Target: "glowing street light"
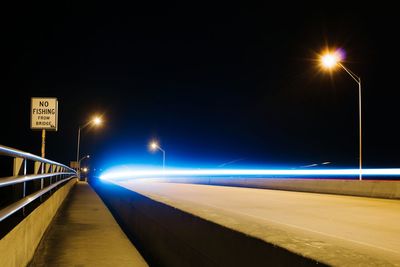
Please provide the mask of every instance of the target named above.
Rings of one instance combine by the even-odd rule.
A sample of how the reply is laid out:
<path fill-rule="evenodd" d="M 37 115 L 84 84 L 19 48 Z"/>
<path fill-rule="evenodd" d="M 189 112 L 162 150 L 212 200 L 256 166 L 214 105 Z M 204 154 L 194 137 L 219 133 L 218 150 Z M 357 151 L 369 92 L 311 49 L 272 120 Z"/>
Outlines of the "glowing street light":
<path fill-rule="evenodd" d="M 336 67 L 341 60 L 341 57 L 339 53 L 335 52 L 333 53 L 327 52 L 327 53 L 321 56 L 321 63 L 324 68 L 328 69 L 332 69 Z"/>
<path fill-rule="evenodd" d="M 156 151 L 157 149 L 161 151 L 163 154 L 163 170 L 165 170 L 165 150 L 162 149 L 156 141 L 152 141 L 149 146 L 151 151 Z"/>
<path fill-rule="evenodd" d="M 80 140 L 81 130 L 82 130 L 88 126 L 91 125 L 98 126 L 102 124 L 102 120 L 101 117 L 96 116 L 85 124 L 81 126 L 80 125 L 78 129 L 78 133 L 77 150 L 76 159 L 78 166 L 77 165 L 78 171 L 78 178 L 80 178 L 80 161 L 87 157 L 80 159 L 79 160 L 80 154 L 79 155 L 80 144 Z M 86 156 L 88 157 L 90 156 Z"/>
<path fill-rule="evenodd" d="M 341 63 L 344 58 L 342 50 L 337 50 L 333 52 L 328 51 L 322 55 L 320 57 L 321 66 L 325 69 L 332 70 L 337 67 L 340 67 L 347 72 L 354 81 L 358 84 L 359 100 L 359 180 L 362 180 L 362 109 L 361 86 L 361 78 L 355 74 Z"/>
<path fill-rule="evenodd" d="M 93 120 L 93 124 L 98 125 L 99 125 L 103 122 L 102 121 L 100 117 L 95 117 Z"/>

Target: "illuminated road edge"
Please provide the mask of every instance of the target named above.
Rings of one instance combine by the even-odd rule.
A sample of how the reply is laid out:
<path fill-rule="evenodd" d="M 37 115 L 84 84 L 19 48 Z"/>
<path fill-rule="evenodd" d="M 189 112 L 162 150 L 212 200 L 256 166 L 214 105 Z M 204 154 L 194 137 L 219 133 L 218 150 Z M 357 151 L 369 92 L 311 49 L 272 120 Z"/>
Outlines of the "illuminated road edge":
<path fill-rule="evenodd" d="M 131 178 L 147 178 L 168 177 L 191 176 L 358 176 L 361 170 L 357 169 L 324 169 L 316 170 L 318 169 L 311 170 L 263 169 L 186 169 L 151 170 L 126 169 L 126 167 L 122 170 L 110 170 L 103 173 L 99 178 L 103 180 L 115 180 Z M 363 176 L 400 176 L 400 168 L 377 168 L 373 169 L 363 169 L 362 172 Z"/>

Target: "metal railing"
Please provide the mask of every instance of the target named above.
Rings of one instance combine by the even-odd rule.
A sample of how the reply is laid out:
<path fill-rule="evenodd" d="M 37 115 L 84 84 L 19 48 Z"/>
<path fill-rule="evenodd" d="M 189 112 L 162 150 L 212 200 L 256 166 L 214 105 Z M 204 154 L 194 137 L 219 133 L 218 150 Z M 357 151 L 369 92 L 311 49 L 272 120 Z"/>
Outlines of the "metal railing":
<path fill-rule="evenodd" d="M 18 211 L 22 209 L 24 214 L 24 210 L 27 205 L 53 189 L 59 185 L 75 177 L 76 177 L 76 171 L 68 166 L 59 163 L 39 156 L 12 148 L 0 145 L 0 155 L 11 157 L 13 158 L 13 176 L 7 177 L 0 177 L 0 187 L 13 186 L 20 184 L 22 184 L 22 191 L 20 197 L 22 197 L 11 204 L 5 207 L 0 210 L 0 222 Z M 26 196 L 26 182 L 40 179 L 40 189 Z M 33 174 L 27 174 L 27 162 L 31 160 L 34 164 L 34 169 Z M 48 185 L 44 186 L 46 177 L 49 179 Z"/>

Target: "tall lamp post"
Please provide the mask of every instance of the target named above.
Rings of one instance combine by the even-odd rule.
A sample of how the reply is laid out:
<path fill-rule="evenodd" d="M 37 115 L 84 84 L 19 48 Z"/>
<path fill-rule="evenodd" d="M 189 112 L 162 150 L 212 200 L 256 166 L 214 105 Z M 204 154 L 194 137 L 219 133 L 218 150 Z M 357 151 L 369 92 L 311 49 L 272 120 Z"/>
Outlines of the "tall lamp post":
<path fill-rule="evenodd" d="M 100 117 L 96 117 L 89 121 L 85 124 L 81 126 L 79 126 L 78 131 L 77 148 L 77 152 L 76 157 L 78 172 L 78 177 L 80 180 L 80 161 L 87 157 L 85 157 L 81 159 L 79 159 L 80 155 L 80 140 L 81 130 L 82 130 L 88 126 L 91 125 L 99 126 L 102 122 L 102 120 Z"/>
<path fill-rule="evenodd" d="M 358 91 L 359 97 L 358 95 L 359 109 L 359 180 L 362 180 L 362 109 L 361 86 L 361 78 L 355 74 L 341 63 L 343 57 L 339 50 L 334 52 L 327 52 L 320 57 L 321 65 L 326 69 L 332 70 L 338 66 L 347 72 L 350 76 L 358 85 Z"/>
<path fill-rule="evenodd" d="M 163 170 L 165 170 L 165 150 L 162 149 L 156 141 L 152 141 L 150 144 L 150 149 L 153 151 L 157 150 L 157 149 L 161 151 L 163 154 Z"/>

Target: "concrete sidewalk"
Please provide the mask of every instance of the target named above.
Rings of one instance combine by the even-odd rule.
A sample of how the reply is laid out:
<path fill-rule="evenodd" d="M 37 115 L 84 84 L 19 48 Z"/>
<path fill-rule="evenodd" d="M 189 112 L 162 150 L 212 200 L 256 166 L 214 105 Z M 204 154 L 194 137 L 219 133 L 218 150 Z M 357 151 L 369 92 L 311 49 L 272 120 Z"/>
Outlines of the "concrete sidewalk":
<path fill-rule="evenodd" d="M 142 257 L 123 232 L 107 208 L 91 187 L 86 182 L 78 182 L 72 190 L 53 220 L 42 240 L 29 266 L 111 266 L 148 266 Z"/>

